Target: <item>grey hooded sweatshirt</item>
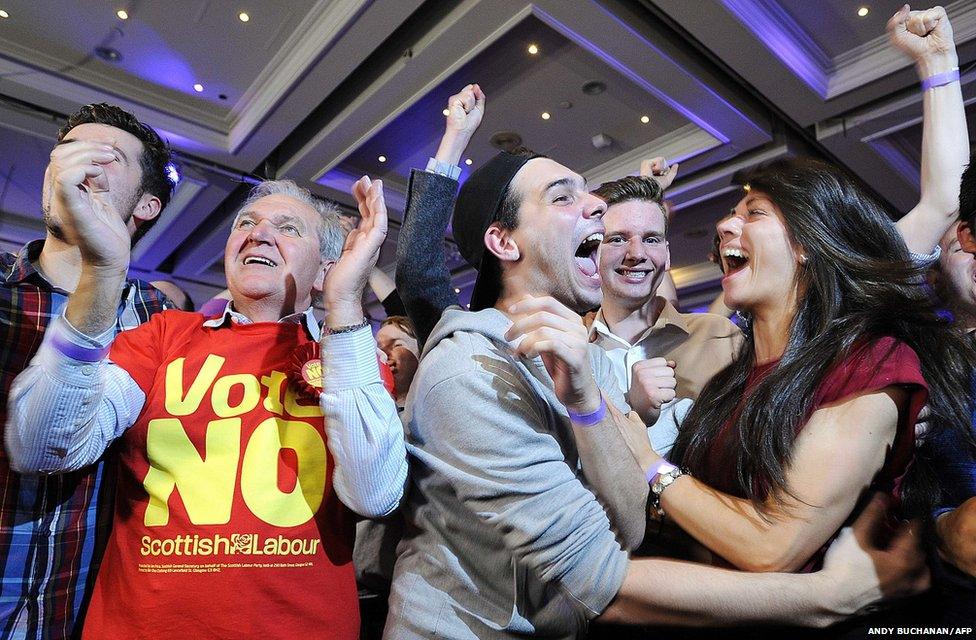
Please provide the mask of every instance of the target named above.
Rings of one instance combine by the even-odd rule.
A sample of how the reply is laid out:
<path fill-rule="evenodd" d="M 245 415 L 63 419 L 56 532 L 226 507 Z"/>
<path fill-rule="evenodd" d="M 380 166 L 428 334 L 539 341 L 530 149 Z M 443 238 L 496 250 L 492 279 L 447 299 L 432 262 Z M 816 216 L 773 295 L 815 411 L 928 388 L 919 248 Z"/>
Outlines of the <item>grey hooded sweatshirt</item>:
<path fill-rule="evenodd" d="M 587 620 L 601 613 L 620 589 L 629 559 L 615 537 L 603 507 L 584 483 L 567 411 L 554 394 L 552 381 L 539 358 L 516 360 L 503 336 L 511 322 L 495 309 L 473 312 L 448 308 L 428 340 L 406 407 L 411 479 L 405 514 L 407 523 L 394 574 L 385 638 L 515 638 L 526 634 L 552 638 L 576 638 L 585 632 Z M 590 352 L 596 382 L 617 408 L 628 411 L 602 350 L 593 347 Z"/>

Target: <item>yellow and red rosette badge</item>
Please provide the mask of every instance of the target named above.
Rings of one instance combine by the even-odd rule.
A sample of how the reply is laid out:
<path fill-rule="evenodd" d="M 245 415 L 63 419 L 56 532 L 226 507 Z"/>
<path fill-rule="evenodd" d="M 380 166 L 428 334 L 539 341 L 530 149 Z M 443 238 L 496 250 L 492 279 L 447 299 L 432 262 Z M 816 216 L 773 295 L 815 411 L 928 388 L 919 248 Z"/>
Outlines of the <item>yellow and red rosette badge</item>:
<path fill-rule="evenodd" d="M 292 355 L 291 364 L 288 373 L 289 380 L 294 384 L 301 393 L 317 399 L 323 388 L 323 370 L 319 346 L 318 342 L 308 342 L 296 348 Z"/>

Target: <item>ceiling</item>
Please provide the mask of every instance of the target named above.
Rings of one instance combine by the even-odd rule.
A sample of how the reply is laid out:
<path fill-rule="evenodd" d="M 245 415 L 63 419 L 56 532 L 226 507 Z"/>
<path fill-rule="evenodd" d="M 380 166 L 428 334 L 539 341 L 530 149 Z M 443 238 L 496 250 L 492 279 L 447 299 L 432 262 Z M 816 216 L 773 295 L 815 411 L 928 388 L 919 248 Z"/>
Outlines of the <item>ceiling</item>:
<path fill-rule="evenodd" d="M 582 173 L 593 184 L 636 172 L 641 159 L 660 154 L 682 163 L 679 178 L 668 194 L 676 209 L 670 235 L 673 271 L 684 306 L 692 308 L 715 294 L 718 272 L 706 259 L 715 220 L 735 202 L 734 174 L 757 163 L 791 154 L 817 155 L 842 164 L 862 178 L 898 215 L 917 200 L 921 102 L 911 63 L 885 45 L 884 24 L 901 3 L 893 0 L 865 0 L 869 14 L 859 18 L 856 4 L 845 0 L 541 0 L 279 0 L 266 1 L 182 0 L 179 4 L 129 0 L 0 0 L 9 17 L 0 19 L 0 207 L 0 247 L 11 250 L 42 234 L 39 188 L 55 134 L 65 115 L 87 102 L 104 101 L 122 105 L 159 130 L 174 148 L 182 178 L 161 220 L 133 251 L 133 272 L 142 277 L 173 280 L 201 302 L 224 287 L 221 254 L 231 216 L 250 182 L 263 177 L 289 177 L 352 210 L 349 186 L 362 174 L 384 178 L 393 220 L 380 265 L 391 274 L 409 169 L 424 166 L 441 136 L 446 99 L 468 82 L 479 82 L 487 94 L 487 114 L 466 155 L 465 174 L 495 153 L 489 139 L 498 132 L 516 133 L 525 145 Z M 947 6 L 959 48 L 971 135 L 976 121 L 976 3 L 958 0 Z M 444 251 L 464 300 L 474 279 L 447 237 Z"/>

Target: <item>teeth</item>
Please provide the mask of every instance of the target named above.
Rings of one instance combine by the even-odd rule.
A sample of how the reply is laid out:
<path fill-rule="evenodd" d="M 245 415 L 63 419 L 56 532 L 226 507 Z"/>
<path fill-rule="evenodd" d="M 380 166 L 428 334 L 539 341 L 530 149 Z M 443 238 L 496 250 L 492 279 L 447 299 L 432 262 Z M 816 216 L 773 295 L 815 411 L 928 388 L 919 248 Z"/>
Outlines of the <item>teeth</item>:
<path fill-rule="evenodd" d="M 722 251 L 723 257 L 735 257 L 743 259 L 748 259 L 748 254 L 740 249 L 734 248 L 727 248 Z"/>
<path fill-rule="evenodd" d="M 594 241 L 599 242 L 603 242 L 604 234 L 596 232 L 596 233 L 591 234 L 584 239 L 584 243 L 587 242 Z"/>
<path fill-rule="evenodd" d="M 278 265 L 269 259 L 263 257 L 257 256 L 252 256 L 245 259 L 244 262 L 245 265 L 254 263 L 261 264 L 272 267 L 276 267 Z"/>

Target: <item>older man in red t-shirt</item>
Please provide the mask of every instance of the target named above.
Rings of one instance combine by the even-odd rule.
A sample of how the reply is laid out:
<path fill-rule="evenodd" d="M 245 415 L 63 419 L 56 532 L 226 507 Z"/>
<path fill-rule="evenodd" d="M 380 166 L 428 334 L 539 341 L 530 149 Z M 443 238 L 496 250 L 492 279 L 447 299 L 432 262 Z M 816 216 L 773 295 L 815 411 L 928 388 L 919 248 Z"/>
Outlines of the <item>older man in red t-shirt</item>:
<path fill-rule="evenodd" d="M 239 211 L 225 249 L 224 266 L 233 300 L 217 319 L 174 310 L 113 341 L 112 324 L 130 247 L 119 215 L 109 215 L 108 185 L 93 184 L 75 196 L 89 200 L 98 215 L 66 215 L 65 229 L 82 249 L 83 277 L 29 368 L 18 379 L 11 394 L 12 429 L 8 431 L 8 448 L 19 470 L 55 474 L 92 463 L 113 442 L 119 451 L 118 493 L 113 530 L 84 624 L 84 638 L 358 637 L 359 618 L 351 558 L 353 531 L 349 509 L 366 516 L 383 516 L 398 506 L 406 478 L 406 456 L 396 407 L 381 383 L 372 336 L 361 307 L 361 294 L 386 234 L 386 216 L 381 185 L 364 178 L 353 188 L 365 221 L 348 237 L 342 259 L 337 261 L 342 239 L 335 210 L 287 180 L 259 184 Z M 350 406 L 369 407 L 373 418 L 347 429 L 342 412 Z M 313 297 L 323 292 L 328 315 L 322 337 L 310 309 Z"/>

